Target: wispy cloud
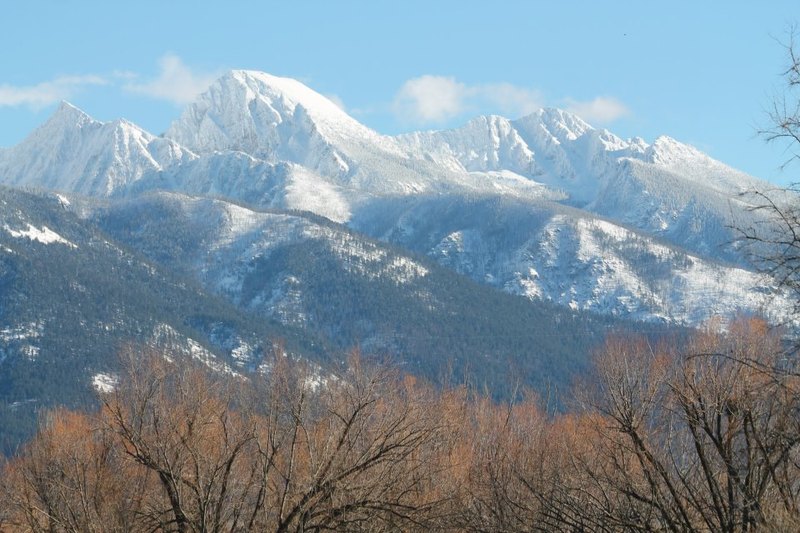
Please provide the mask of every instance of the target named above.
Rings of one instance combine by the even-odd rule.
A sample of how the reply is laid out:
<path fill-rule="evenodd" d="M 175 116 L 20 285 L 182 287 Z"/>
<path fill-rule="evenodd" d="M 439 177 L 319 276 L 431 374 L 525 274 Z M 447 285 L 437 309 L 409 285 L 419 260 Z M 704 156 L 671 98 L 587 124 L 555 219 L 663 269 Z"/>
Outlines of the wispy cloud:
<path fill-rule="evenodd" d="M 590 123 L 603 124 L 607 124 L 631 114 L 630 109 L 618 100 L 612 97 L 600 96 L 588 101 L 578 101 L 570 99 L 565 100 L 566 106 L 566 110 L 579 116 Z"/>
<path fill-rule="evenodd" d="M 470 85 L 460 82 L 453 77 L 427 75 L 407 80 L 397 93 L 392 106 L 395 113 L 401 120 L 425 124 L 444 122 L 473 109 L 490 108 L 497 112 L 516 116 L 529 113 L 541 107 L 542 103 L 541 95 L 537 90 L 521 87 L 508 83 L 497 83 Z"/>
<path fill-rule="evenodd" d="M 109 83 L 107 78 L 97 75 L 76 75 L 74 76 L 61 76 L 54 79 L 29 86 L 15 86 L 7 84 L 0 84 L 0 106 L 9 107 L 27 106 L 32 109 L 37 110 L 57 102 L 71 98 L 89 86 L 105 85 Z"/>
<path fill-rule="evenodd" d="M 544 98 L 538 90 L 521 87 L 508 83 L 494 83 L 476 87 L 474 90 L 478 98 L 483 98 L 492 104 L 501 113 L 505 115 L 509 115 L 513 118 L 529 114 L 544 106 Z"/>
<path fill-rule="evenodd" d="M 208 72 L 192 70 L 175 54 L 165 54 L 159 61 L 159 72 L 156 77 L 148 80 L 136 72 L 120 70 L 104 75 L 95 74 L 62 76 L 33 85 L 25 86 L 18 86 L 7 84 L 0 84 L 0 107 L 13 107 L 26 106 L 33 110 L 38 110 L 63 100 L 71 99 L 91 86 L 109 85 L 152 98 L 165 100 L 180 105 L 193 101 L 196 96 L 202 92 L 219 76 L 221 72 Z"/>
<path fill-rule="evenodd" d="M 403 120 L 424 123 L 430 123 L 441 122 L 459 115 L 464 112 L 468 95 L 468 88 L 464 84 L 457 81 L 452 77 L 425 75 L 405 82 L 396 95 L 393 104 L 393 109 L 396 115 Z"/>
<path fill-rule="evenodd" d="M 529 114 L 548 104 L 539 90 L 503 82 L 470 85 L 459 81 L 453 77 L 426 75 L 406 81 L 397 92 L 393 101 L 392 109 L 399 120 L 416 125 L 426 125 L 442 123 L 462 115 L 468 112 L 497 113 L 513 118 Z M 627 106 L 615 98 L 606 96 L 599 96 L 591 100 L 581 101 L 568 98 L 561 101 L 561 107 L 592 123 L 607 124 L 631 114 Z"/>
<path fill-rule="evenodd" d="M 149 97 L 168 101 L 178 105 L 183 105 L 191 102 L 211 84 L 220 74 L 219 72 L 203 72 L 191 70 L 176 54 L 166 54 L 159 61 L 159 75 L 155 78 L 148 81 L 130 81 L 124 85 L 125 89 L 132 92 L 145 95 Z"/>

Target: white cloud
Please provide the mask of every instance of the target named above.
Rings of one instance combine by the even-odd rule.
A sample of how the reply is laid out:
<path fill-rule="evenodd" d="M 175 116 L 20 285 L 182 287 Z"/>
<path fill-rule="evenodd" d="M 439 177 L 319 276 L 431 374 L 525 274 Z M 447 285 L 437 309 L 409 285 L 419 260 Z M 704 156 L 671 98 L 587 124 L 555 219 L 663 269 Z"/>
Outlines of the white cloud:
<path fill-rule="evenodd" d="M 631 114 L 630 110 L 620 101 L 612 97 L 599 96 L 589 101 L 577 101 L 570 99 L 565 99 L 566 110 L 579 116 L 588 122 L 600 124 L 607 124 Z"/>
<path fill-rule="evenodd" d="M 111 75 L 113 79 L 117 80 L 126 81 L 132 81 L 138 78 L 138 74 L 132 71 L 126 70 L 114 70 Z"/>
<path fill-rule="evenodd" d="M 497 113 L 513 119 L 530 114 L 546 105 L 544 97 L 537 89 L 524 87 L 504 82 L 468 85 L 452 77 L 426 75 L 406 81 L 396 94 L 392 107 L 396 116 L 403 122 L 418 124 L 433 124 L 445 122 L 468 112 Z M 579 101 L 572 99 L 564 99 L 562 105 L 564 109 L 578 115 L 585 120 L 599 124 L 607 124 L 630 114 L 630 110 L 620 101 L 612 97 L 600 96 L 588 101 Z"/>
<path fill-rule="evenodd" d="M 130 82 L 123 87 L 127 90 L 157 99 L 165 100 L 179 105 L 183 105 L 191 102 L 201 93 L 220 75 L 216 72 L 194 72 L 175 54 L 166 54 L 159 61 L 160 72 L 157 78 L 144 82 Z"/>
<path fill-rule="evenodd" d="M 457 81 L 452 77 L 426 75 L 406 81 L 395 96 L 393 107 L 395 114 L 403 120 L 408 121 L 426 123 L 444 121 L 459 115 L 465 110 L 465 102 L 469 91 L 465 85 Z"/>
<path fill-rule="evenodd" d="M 97 85 L 104 85 L 108 83 L 107 79 L 101 76 L 93 75 L 77 75 L 75 76 L 63 76 L 31 86 L 14 86 L 6 84 L 0 85 L 0 106 L 12 107 L 21 106 L 26 106 L 36 110 L 60 101 L 72 98 L 76 94 L 88 86 Z"/>
<path fill-rule="evenodd" d="M 513 85 L 509 83 L 497 83 L 470 85 L 457 81 L 454 77 L 427 75 L 406 81 L 395 96 L 393 110 L 398 117 L 406 122 L 433 123 L 443 122 L 475 109 L 490 109 L 494 112 L 510 115 L 515 117 L 531 113 L 542 106 L 542 98 L 538 91 Z"/>
<path fill-rule="evenodd" d="M 32 109 L 37 110 L 62 100 L 68 100 L 89 86 L 108 85 L 122 86 L 125 90 L 182 105 L 190 102 L 203 91 L 218 77 L 219 73 L 195 72 L 182 62 L 180 58 L 173 54 L 166 54 L 159 61 L 159 74 L 155 79 L 143 80 L 141 76 L 134 72 L 122 70 L 118 70 L 106 75 L 85 75 L 63 76 L 31 86 L 15 86 L 7 84 L 0 84 L 0 107 L 26 106 Z"/>
<path fill-rule="evenodd" d="M 541 94 L 538 90 L 519 87 L 509 83 L 496 83 L 479 86 L 474 89 L 478 97 L 485 99 L 496 107 L 500 113 L 511 116 L 511 118 L 527 115 L 543 107 L 543 98 Z"/>

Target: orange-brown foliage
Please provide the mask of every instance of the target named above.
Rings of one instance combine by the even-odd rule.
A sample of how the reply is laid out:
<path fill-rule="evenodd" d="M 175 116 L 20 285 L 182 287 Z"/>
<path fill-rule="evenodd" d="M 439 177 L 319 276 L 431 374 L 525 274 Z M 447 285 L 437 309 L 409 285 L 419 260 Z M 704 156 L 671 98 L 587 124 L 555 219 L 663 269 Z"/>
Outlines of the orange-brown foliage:
<path fill-rule="evenodd" d="M 250 379 L 215 377 L 190 366 L 179 367 L 156 353 L 130 353 L 131 367 L 119 389 L 103 398 L 103 407 L 93 415 L 57 410 L 43 417 L 40 432 L 21 454 L 3 466 L 0 500 L 0 531 L 320 531 L 641 531 L 660 530 L 705 531 L 796 530 L 800 524 L 800 405 L 797 366 L 783 350 L 779 335 L 760 320 L 731 322 L 726 333 L 712 326 L 694 335 L 685 346 L 651 344 L 641 338 L 611 337 L 597 357 L 594 386 L 578 390 L 579 409 L 567 414 L 547 416 L 533 397 L 511 404 L 499 404 L 464 387 L 437 391 L 418 379 L 379 365 L 368 365 L 355 353 L 337 376 L 322 381 L 312 369 L 279 352 L 267 377 Z"/>

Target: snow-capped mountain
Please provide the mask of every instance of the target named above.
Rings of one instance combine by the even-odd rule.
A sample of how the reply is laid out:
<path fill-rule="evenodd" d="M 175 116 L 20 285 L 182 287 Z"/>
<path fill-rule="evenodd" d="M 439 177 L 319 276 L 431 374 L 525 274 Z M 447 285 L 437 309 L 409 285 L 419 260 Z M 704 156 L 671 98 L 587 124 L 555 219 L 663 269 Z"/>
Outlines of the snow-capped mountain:
<path fill-rule="evenodd" d="M 309 211 L 366 234 L 434 257 L 442 264 L 502 290 L 607 313 L 694 324 L 719 310 L 761 311 L 772 291 L 768 282 L 753 273 L 737 243 L 735 228 L 768 222 L 745 191 L 770 189 L 769 185 L 715 161 L 694 148 L 664 136 L 649 144 L 640 138 L 623 139 L 606 130 L 596 129 L 575 115 L 556 109 L 544 109 L 516 120 L 495 116 L 478 117 L 461 128 L 389 137 L 360 124 L 325 97 L 294 80 L 251 71 L 232 71 L 217 81 L 171 125 L 163 137 L 155 137 L 124 121 L 100 123 L 65 103 L 49 121 L 19 145 L 0 152 L 0 179 L 9 184 L 33 186 L 96 196 L 133 196 L 155 189 L 226 198 L 256 206 Z"/>
<path fill-rule="evenodd" d="M 772 189 L 769 185 L 714 160 L 692 147 L 665 136 L 660 137 L 650 144 L 639 138 L 624 140 L 605 130 L 595 129 L 575 115 L 556 109 L 544 109 L 515 121 L 495 116 L 476 118 L 460 129 L 403 135 L 398 138 L 410 149 L 428 153 L 441 164 L 455 171 L 476 172 L 510 172 L 541 183 L 550 189 L 563 192 L 562 202 L 625 225 L 633 227 L 704 255 L 736 261 L 741 254 L 728 248 L 736 238 L 732 228 L 750 222 L 748 191 Z"/>
<path fill-rule="evenodd" d="M 251 71 L 233 71 L 218 80 L 170 126 L 165 135 L 201 154 L 229 151 L 240 151 L 270 162 L 290 162 L 301 166 L 314 177 L 308 184 L 310 188 L 345 188 L 345 201 L 354 204 L 366 195 L 402 195 L 435 193 L 454 190 L 481 190 L 488 185 L 464 172 L 451 172 L 419 152 L 407 149 L 395 138 L 379 134 L 356 121 L 328 99 L 294 80 Z M 523 190 L 531 189 L 530 184 L 521 182 L 514 185 Z"/>
<path fill-rule="evenodd" d="M 786 296 L 775 288 L 771 280 L 741 266 L 696 253 L 628 226 L 624 226 L 579 209 L 546 201 L 532 202 L 514 198 L 463 198 L 442 196 L 403 202 L 376 202 L 372 209 L 363 209 L 351 224 L 358 229 L 377 231 L 383 240 L 428 255 L 449 268 L 504 291 L 534 299 L 543 298 L 573 309 L 580 309 L 649 321 L 654 320 L 682 324 L 700 324 L 715 316 L 754 312 L 769 315 L 776 321 L 784 321 L 791 306 Z"/>
<path fill-rule="evenodd" d="M 283 338 L 289 350 L 315 356 L 308 344 L 317 341 L 313 331 L 304 331 L 302 337 L 290 328 L 262 316 L 257 318 L 241 311 L 223 297 L 212 294 L 191 279 L 145 258 L 141 253 L 115 241 L 95 225 L 77 216 L 84 203 L 93 205 L 97 200 L 69 200 L 62 194 L 25 192 L 0 186 L 0 368 L 0 453 L 9 453 L 36 428 L 38 411 L 58 405 L 85 407 L 96 402 L 95 388 L 112 384 L 119 369 L 118 352 L 129 344 L 166 346 L 174 357 L 183 354 L 215 369 L 234 369 L 241 372 L 260 363 L 270 348 L 264 341 L 271 338 Z"/>
<path fill-rule="evenodd" d="M 157 193 L 79 210 L 116 241 L 138 251 L 159 265 L 200 282 L 205 288 L 235 304 L 241 311 L 313 334 L 338 351 L 358 346 L 367 353 L 393 356 L 408 369 L 437 381 L 450 363 L 458 373 L 475 364 L 481 367 L 480 379 L 498 393 L 510 383 L 505 372 L 509 365 L 530 369 L 521 379 L 532 386 L 564 384 L 587 364 L 589 352 L 610 328 L 642 328 L 640 323 L 563 307 L 550 302 L 520 298 L 474 282 L 428 258 L 368 237 L 318 216 L 281 210 L 247 208 L 224 200 L 170 193 Z M 570 323 L 573 329 L 563 335 L 553 333 L 561 323 Z M 649 325 L 646 331 L 666 332 L 665 326 Z M 164 227 L 177 229 L 164 233 Z"/>
<path fill-rule="evenodd" d="M 585 149 L 586 142 L 575 143 L 579 139 L 586 140 L 585 135 L 594 130 L 578 117 L 557 109 L 543 109 L 515 122 L 500 116 L 482 116 L 472 120 L 462 128 L 444 131 L 421 132 L 398 136 L 398 140 L 410 150 L 417 153 L 424 153 L 438 163 L 456 172 L 478 172 L 509 171 L 567 193 L 571 201 L 577 203 L 587 203 L 600 185 L 595 178 L 597 173 L 592 167 L 595 162 L 594 154 Z M 602 148 L 623 148 L 623 142 L 608 134 L 609 140 Z"/>
<path fill-rule="evenodd" d="M 347 145 L 353 143 L 380 143 L 383 139 L 376 133 L 354 120 L 332 102 L 294 79 L 272 76 L 265 73 L 239 70 L 230 72 L 211 85 L 198 101 L 188 106 L 181 116 L 168 130 L 165 135 L 201 153 L 230 150 L 245 152 L 262 159 L 303 163 L 308 167 L 322 170 L 324 174 L 345 175 L 350 171 L 345 154 L 337 153 L 337 145 Z"/>
<path fill-rule="evenodd" d="M 521 384 L 539 388 L 564 386 L 588 365 L 590 352 L 610 329 L 634 330 L 643 327 L 632 321 L 567 309 L 550 302 L 520 298 L 477 283 L 427 258 L 367 237 L 317 215 L 283 210 L 247 208 L 225 200 L 162 192 L 127 198 L 98 199 L 47 192 L 33 193 L 0 186 L 0 452 L 9 452 L 35 429 L 37 410 L 55 405 L 86 406 L 95 401 L 93 390 L 113 386 L 120 366 L 115 354 L 126 347 L 164 349 L 170 356 L 191 359 L 214 370 L 243 374 L 264 368 L 274 340 L 290 353 L 322 367 L 357 345 L 368 355 L 391 356 L 406 371 L 434 381 L 446 375 L 461 380 L 480 368 L 479 382 L 497 395 L 512 394 L 517 380 L 508 380 L 508 368 L 516 369 Z M 650 324 L 645 331 L 663 335 L 669 328 Z M 563 335 L 557 333 L 560 324 L 569 324 Z"/>
<path fill-rule="evenodd" d="M 20 186 L 31 186 L 95 196 L 108 196 L 120 192 L 146 175 L 159 172 L 173 165 L 184 163 L 196 158 L 194 154 L 170 140 L 153 136 L 132 123 L 122 119 L 106 123 L 97 121 L 69 103 L 63 102 L 49 120 L 18 145 L 0 153 L 0 175 L 4 184 Z"/>

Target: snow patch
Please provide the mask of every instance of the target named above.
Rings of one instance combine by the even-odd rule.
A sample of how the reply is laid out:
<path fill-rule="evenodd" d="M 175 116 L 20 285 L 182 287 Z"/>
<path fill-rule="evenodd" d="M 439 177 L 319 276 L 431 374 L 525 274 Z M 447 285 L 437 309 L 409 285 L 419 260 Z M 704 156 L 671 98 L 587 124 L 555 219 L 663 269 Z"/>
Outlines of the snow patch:
<path fill-rule="evenodd" d="M 7 225 L 3 227 L 13 238 L 25 238 L 45 244 L 51 244 L 55 243 L 62 244 L 74 249 L 79 248 L 75 244 L 62 237 L 54 231 L 50 230 L 46 225 L 39 229 L 30 224 L 27 224 L 28 228 L 24 230 L 13 230 Z"/>
<path fill-rule="evenodd" d="M 267 311 L 269 315 L 283 324 L 301 326 L 307 324 L 308 317 L 303 311 L 303 295 L 300 280 L 294 276 L 288 275 L 283 278 L 280 283 L 274 287 L 268 300 L 264 301 L 264 296 L 260 295 L 253 300 L 250 305 L 254 308 L 263 306 Z"/>
<path fill-rule="evenodd" d="M 43 328 L 43 323 L 39 322 L 31 322 L 29 323 L 0 329 L 0 362 L 12 355 L 20 355 L 30 360 L 35 360 L 38 356 L 40 352 L 40 347 L 32 343 L 32 340 L 42 336 Z"/>
<path fill-rule="evenodd" d="M 70 207 L 71 203 L 66 197 L 60 194 L 56 193 L 56 197 L 59 202 L 59 203 L 63 208 L 67 208 Z"/>
<path fill-rule="evenodd" d="M 335 232 L 326 228 L 309 226 L 304 233 L 310 237 L 323 237 L 330 249 L 342 262 L 343 267 L 350 272 L 357 273 L 371 279 L 380 278 L 387 278 L 398 284 L 406 284 L 428 274 L 428 269 L 416 262 L 401 255 L 389 256 L 388 252 L 375 244 L 342 232 Z"/>
<path fill-rule="evenodd" d="M 304 379 L 304 388 L 307 388 L 313 392 L 317 392 L 321 386 L 327 385 L 328 380 L 320 375 L 318 372 L 315 372 Z"/>
<path fill-rule="evenodd" d="M 292 179 L 286 191 L 286 203 L 288 208 L 309 211 L 326 217 L 335 222 L 343 223 L 349 220 L 351 216 L 350 206 L 339 188 L 326 181 L 316 174 L 298 166 L 292 174 Z"/>
<path fill-rule="evenodd" d="M 254 349 L 251 345 L 241 339 L 239 343 L 240 344 L 231 350 L 231 357 L 235 360 L 238 365 L 242 366 L 247 364 L 252 361 L 254 354 Z"/>
<path fill-rule="evenodd" d="M 43 329 L 43 323 L 39 322 L 31 322 L 27 324 L 9 327 L 0 330 L 0 342 L 8 343 L 15 341 L 19 341 L 41 337 Z"/>
<path fill-rule="evenodd" d="M 29 344 L 25 344 L 20 347 L 20 353 L 26 358 L 32 361 L 37 359 L 41 349 L 37 346 Z"/>
<path fill-rule="evenodd" d="M 241 236 L 254 231 L 263 222 L 256 212 L 234 204 L 226 204 L 224 206 L 224 214 L 225 220 L 220 226 L 219 236 L 215 244 L 215 248 L 220 248 L 229 245 Z"/>
<path fill-rule="evenodd" d="M 93 386 L 98 393 L 105 394 L 113 392 L 119 382 L 119 378 L 115 375 L 100 373 L 93 375 L 92 382 Z"/>
<path fill-rule="evenodd" d="M 195 340 L 179 333 L 173 328 L 166 324 L 158 324 L 155 328 L 153 333 L 152 340 L 153 344 L 169 353 L 173 353 L 188 356 L 202 363 L 214 371 L 227 373 L 233 375 L 239 375 L 230 366 L 218 360 L 216 356 Z M 165 358 L 169 361 L 173 360 L 165 354 Z"/>

